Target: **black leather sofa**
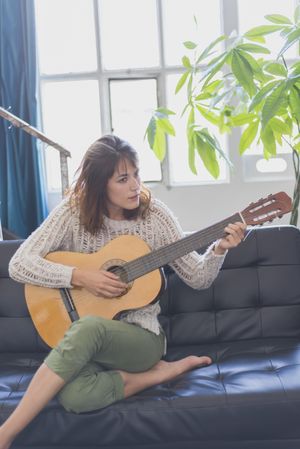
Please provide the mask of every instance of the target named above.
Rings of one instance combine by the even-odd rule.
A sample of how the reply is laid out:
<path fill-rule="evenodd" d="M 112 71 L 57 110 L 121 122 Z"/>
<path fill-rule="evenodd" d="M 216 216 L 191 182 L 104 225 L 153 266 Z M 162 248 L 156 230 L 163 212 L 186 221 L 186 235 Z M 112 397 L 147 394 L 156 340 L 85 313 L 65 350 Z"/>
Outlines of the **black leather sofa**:
<path fill-rule="evenodd" d="M 168 383 L 151 388 L 102 410 L 78 415 L 64 411 L 55 398 L 46 408 L 16 440 L 12 448 L 61 449 L 122 449 L 136 448 L 151 449 L 300 449 L 300 234 L 298 229 L 288 226 L 255 229 L 242 244 L 228 254 L 222 270 L 211 288 L 203 291 L 195 291 L 184 285 L 174 273 L 167 269 L 168 287 L 161 299 L 162 309 L 161 321 L 169 339 L 167 359 L 174 360 L 189 354 L 208 354 L 215 361 L 211 366 L 194 370 Z M 23 295 L 23 286 L 9 279 L 7 269 L 8 261 L 20 242 L 14 241 L 0 242 L 0 422 L 6 419 L 19 402 L 32 376 L 48 350 L 38 336 L 29 317 Z"/>

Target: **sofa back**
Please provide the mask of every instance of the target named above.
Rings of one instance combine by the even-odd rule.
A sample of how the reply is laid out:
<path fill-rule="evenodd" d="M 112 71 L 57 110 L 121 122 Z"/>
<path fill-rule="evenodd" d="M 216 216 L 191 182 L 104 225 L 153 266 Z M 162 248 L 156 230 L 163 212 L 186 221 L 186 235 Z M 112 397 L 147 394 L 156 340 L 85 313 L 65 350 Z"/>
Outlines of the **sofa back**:
<path fill-rule="evenodd" d="M 167 274 L 168 282 L 168 289 L 164 294 L 161 301 L 162 311 L 161 321 L 167 333 L 169 346 L 207 344 L 259 338 L 288 337 L 300 337 L 300 233 L 298 229 L 292 226 L 271 226 L 254 229 L 249 235 L 238 247 L 231 250 L 226 257 L 221 271 L 211 287 L 201 291 L 194 290 L 186 286 L 170 269 Z"/>
<path fill-rule="evenodd" d="M 6 240 L 0 242 L 0 352 L 45 352 L 49 347 L 43 343 L 35 329 L 31 319 L 29 315 L 24 295 L 24 288 L 23 284 L 18 283 L 9 278 L 8 269 L 8 264 L 13 254 L 23 241 L 21 240 Z"/>
<path fill-rule="evenodd" d="M 165 271 L 169 286 L 161 298 L 162 313 L 160 318 L 168 337 L 169 347 L 180 345 L 195 345 L 250 339 L 277 337 L 300 337 L 300 234 L 297 228 L 290 226 L 266 227 L 253 230 L 242 244 L 228 253 L 221 271 L 211 287 L 203 291 L 194 290 L 185 285 L 168 267 Z M 2 241 L 0 245 L 0 352 L 45 352 L 48 348 L 38 335 L 29 316 L 24 296 L 24 286 L 10 279 L 8 273 L 8 263 L 21 241 Z"/>

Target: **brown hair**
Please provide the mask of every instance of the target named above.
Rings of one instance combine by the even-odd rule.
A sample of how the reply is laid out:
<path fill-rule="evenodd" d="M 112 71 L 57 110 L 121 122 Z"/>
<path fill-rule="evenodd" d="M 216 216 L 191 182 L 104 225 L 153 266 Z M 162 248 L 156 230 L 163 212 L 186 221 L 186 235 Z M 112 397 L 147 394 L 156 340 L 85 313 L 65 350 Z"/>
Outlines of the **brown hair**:
<path fill-rule="evenodd" d="M 114 135 L 105 135 L 94 142 L 88 149 L 84 156 L 81 164 L 78 170 L 79 175 L 71 194 L 71 204 L 75 205 L 79 208 L 80 218 L 80 222 L 88 232 L 95 235 L 103 227 L 103 216 L 108 215 L 107 202 L 107 186 L 108 180 L 112 177 L 119 162 L 123 160 L 128 160 L 136 167 L 138 163 L 138 156 L 136 150 L 127 142 Z M 150 191 L 143 185 L 142 188 L 139 206 L 133 210 L 124 210 L 124 215 L 126 219 L 135 219 L 139 217 L 144 217 L 148 211 L 151 197 Z"/>

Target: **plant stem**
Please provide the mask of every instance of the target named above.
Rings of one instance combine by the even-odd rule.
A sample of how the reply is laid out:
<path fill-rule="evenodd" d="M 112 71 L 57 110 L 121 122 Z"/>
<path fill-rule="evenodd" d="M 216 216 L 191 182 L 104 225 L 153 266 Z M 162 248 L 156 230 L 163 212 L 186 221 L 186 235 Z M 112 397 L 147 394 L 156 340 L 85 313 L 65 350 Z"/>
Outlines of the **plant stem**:
<path fill-rule="evenodd" d="M 291 224 L 296 226 L 298 221 L 298 211 L 300 196 L 300 173 L 299 168 L 300 160 L 299 155 L 297 151 L 293 149 L 293 161 L 295 176 L 295 183 L 293 195 L 292 214 L 291 213 L 290 224 Z"/>
<path fill-rule="evenodd" d="M 295 182 L 293 194 L 292 209 L 290 220 L 290 224 L 296 226 L 297 226 L 298 220 L 298 210 L 300 198 L 300 158 L 298 153 L 287 139 L 283 136 L 283 140 L 291 147 L 292 151 L 292 155 L 293 165 L 295 176 Z"/>

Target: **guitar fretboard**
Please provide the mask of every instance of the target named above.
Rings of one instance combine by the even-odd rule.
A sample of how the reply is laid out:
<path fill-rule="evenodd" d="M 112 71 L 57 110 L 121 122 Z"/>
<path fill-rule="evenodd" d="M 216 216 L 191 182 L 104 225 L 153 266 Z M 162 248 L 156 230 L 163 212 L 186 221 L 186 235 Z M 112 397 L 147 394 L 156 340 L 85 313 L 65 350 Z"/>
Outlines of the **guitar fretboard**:
<path fill-rule="evenodd" d="M 224 228 L 230 223 L 242 220 L 240 213 L 236 213 L 228 218 L 209 227 L 203 230 L 198 231 L 177 241 L 162 247 L 123 265 L 121 269 L 116 271 L 124 282 L 130 282 L 177 259 L 193 251 L 201 248 L 224 236 Z"/>

